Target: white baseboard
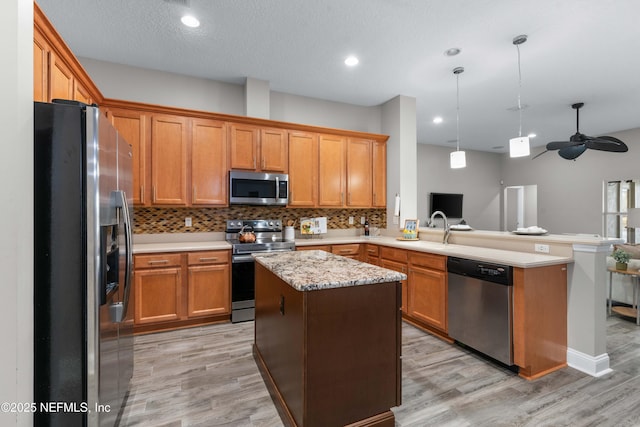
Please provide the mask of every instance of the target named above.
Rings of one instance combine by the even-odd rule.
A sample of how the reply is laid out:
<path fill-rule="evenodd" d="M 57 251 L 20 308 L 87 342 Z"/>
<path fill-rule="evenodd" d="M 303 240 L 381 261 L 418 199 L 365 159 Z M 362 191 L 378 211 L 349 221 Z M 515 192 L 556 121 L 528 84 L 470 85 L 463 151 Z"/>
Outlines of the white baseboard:
<path fill-rule="evenodd" d="M 607 353 L 602 354 L 598 356 L 592 356 L 570 348 L 567 348 L 567 362 L 569 366 L 595 377 L 599 377 L 613 371 L 609 366 L 609 357 Z"/>

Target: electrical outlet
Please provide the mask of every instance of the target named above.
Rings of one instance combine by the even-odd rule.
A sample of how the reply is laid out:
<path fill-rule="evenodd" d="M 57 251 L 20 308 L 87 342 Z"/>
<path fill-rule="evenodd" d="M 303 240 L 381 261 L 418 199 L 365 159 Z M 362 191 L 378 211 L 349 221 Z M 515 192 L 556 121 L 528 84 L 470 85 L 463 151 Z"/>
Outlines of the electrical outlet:
<path fill-rule="evenodd" d="M 349 225 L 353 225 L 354 223 L 354 217 L 352 216 L 351 215 L 348 219 L 348 221 Z"/>
<path fill-rule="evenodd" d="M 365 224 L 366 219 L 363 215 L 360 219 L 360 224 L 363 225 Z"/>
<path fill-rule="evenodd" d="M 534 247 L 535 252 L 545 253 L 549 253 L 550 252 L 550 248 L 549 245 L 545 244 L 538 244 L 536 243 Z"/>
<path fill-rule="evenodd" d="M 190 217 L 186 217 L 185 220 L 185 227 L 192 227 L 192 218 Z"/>

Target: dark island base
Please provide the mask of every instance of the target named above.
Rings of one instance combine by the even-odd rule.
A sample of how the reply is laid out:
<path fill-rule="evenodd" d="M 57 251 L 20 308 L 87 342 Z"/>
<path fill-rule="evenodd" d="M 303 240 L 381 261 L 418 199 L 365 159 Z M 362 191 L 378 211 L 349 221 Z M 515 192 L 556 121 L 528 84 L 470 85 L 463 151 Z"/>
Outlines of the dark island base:
<path fill-rule="evenodd" d="M 401 311 L 401 284 L 395 282 L 307 291 L 297 291 L 260 264 L 256 262 L 256 304 L 254 357 L 285 425 L 304 427 L 364 426 L 393 427 L 396 419 L 390 409 L 401 404 Z"/>
<path fill-rule="evenodd" d="M 284 400 L 268 371 L 265 365 L 261 355 L 255 344 L 253 346 L 253 355 L 259 370 L 271 397 L 283 423 L 287 427 L 296 427 L 297 425 Z M 395 415 L 390 409 L 389 411 L 370 417 L 348 425 L 346 427 L 395 427 Z"/>

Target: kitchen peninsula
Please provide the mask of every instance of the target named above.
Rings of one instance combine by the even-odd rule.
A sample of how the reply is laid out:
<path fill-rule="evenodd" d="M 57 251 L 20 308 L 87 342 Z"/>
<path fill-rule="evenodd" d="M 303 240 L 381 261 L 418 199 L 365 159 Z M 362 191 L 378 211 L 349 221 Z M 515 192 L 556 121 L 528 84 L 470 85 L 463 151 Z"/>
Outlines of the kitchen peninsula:
<path fill-rule="evenodd" d="M 395 418 L 390 408 L 401 404 L 401 317 L 400 313 L 401 295 L 400 281 L 407 278 L 404 274 L 318 250 L 260 255 L 256 255 L 255 332 L 254 356 L 280 415 L 285 425 L 304 426 L 348 425 L 356 423 L 361 426 L 394 426 Z"/>

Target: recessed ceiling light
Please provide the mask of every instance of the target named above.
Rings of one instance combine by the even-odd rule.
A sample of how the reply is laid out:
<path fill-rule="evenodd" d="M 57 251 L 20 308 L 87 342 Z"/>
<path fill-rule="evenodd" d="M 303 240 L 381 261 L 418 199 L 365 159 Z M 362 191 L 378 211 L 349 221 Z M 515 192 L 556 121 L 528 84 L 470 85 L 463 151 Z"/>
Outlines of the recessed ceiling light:
<path fill-rule="evenodd" d="M 200 23 L 198 19 L 191 15 L 186 15 L 181 18 L 181 22 L 186 26 L 193 28 L 196 28 L 200 26 Z"/>
<path fill-rule="evenodd" d="M 446 50 L 445 49 L 444 55 L 447 56 L 454 56 L 458 55 L 461 51 L 461 49 L 459 48 L 457 48 L 453 47 L 455 48 L 450 48 Z"/>
<path fill-rule="evenodd" d="M 529 133 L 528 136 L 530 138 L 535 138 L 537 135 L 534 133 Z"/>
<path fill-rule="evenodd" d="M 359 63 L 359 59 L 357 57 L 353 56 L 350 56 L 346 58 L 344 62 L 347 66 L 354 66 L 358 64 Z"/>
<path fill-rule="evenodd" d="M 435 124 L 439 124 L 443 122 L 443 118 L 439 116 L 437 116 L 433 118 L 433 123 Z"/>

